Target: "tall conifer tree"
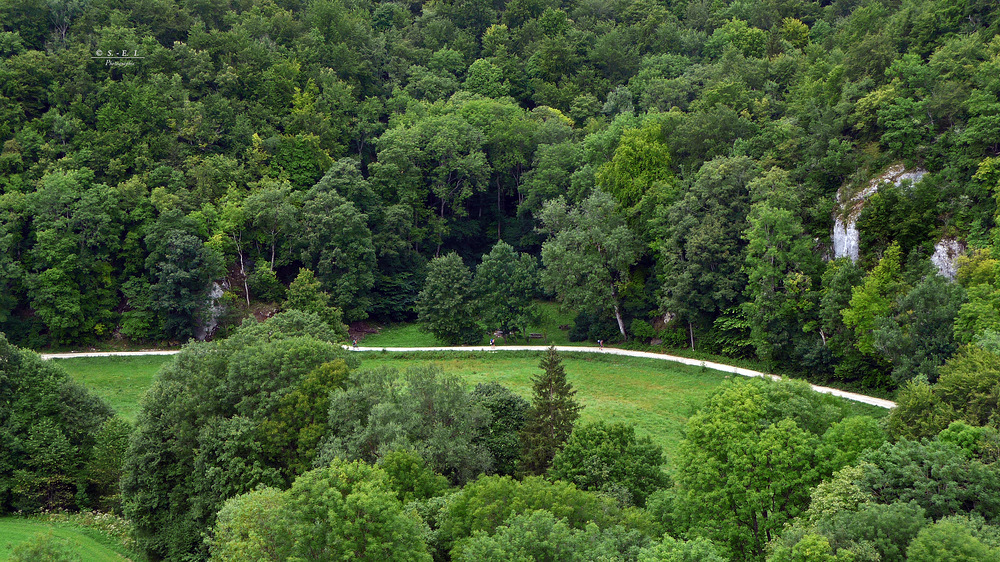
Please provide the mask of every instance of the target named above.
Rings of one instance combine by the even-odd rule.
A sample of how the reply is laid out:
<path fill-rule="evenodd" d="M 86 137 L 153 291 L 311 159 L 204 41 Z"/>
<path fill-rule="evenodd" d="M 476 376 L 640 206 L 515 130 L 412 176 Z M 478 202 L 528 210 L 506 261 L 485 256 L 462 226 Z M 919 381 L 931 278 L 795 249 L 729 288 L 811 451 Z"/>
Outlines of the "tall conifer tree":
<path fill-rule="evenodd" d="M 553 345 L 539 364 L 544 373 L 533 378 L 534 395 L 528 417 L 521 433 L 521 460 L 520 473 L 527 475 L 541 475 L 549 468 L 555 455 L 562 447 L 570 436 L 575 422 L 578 418 L 581 407 L 574 397 L 576 392 L 568 382 L 561 360 Z"/>

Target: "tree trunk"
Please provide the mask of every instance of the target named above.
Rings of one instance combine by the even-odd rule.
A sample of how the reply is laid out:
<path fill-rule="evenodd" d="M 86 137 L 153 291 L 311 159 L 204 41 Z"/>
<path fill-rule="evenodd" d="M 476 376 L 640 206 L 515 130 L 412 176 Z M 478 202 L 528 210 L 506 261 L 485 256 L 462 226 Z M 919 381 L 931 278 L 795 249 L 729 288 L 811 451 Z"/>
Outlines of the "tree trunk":
<path fill-rule="evenodd" d="M 611 294 L 613 302 L 614 313 L 621 333 L 624 339 L 627 340 L 627 336 L 618 301 L 618 295 L 613 281 L 611 284 Z"/>
<path fill-rule="evenodd" d="M 690 349 L 694 351 L 694 349 L 693 327 L 690 319 L 688 319 L 689 334 L 690 342 Z"/>

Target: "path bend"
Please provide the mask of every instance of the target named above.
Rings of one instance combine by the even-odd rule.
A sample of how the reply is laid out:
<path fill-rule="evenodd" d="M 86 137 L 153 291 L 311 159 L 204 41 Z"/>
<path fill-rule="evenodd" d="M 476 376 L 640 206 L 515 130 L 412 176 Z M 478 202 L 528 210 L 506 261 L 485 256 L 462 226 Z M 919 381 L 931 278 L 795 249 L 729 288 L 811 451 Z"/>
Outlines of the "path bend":
<path fill-rule="evenodd" d="M 610 348 L 567 346 L 554 346 L 557 351 L 567 353 L 598 353 L 661 360 L 701 367 L 747 377 L 766 377 L 780 381 L 780 376 L 714 362 L 657 353 Z M 510 346 L 506 345 L 501 347 L 483 346 L 430 347 L 357 347 L 343 346 L 348 350 L 356 352 L 407 352 L 452 351 L 480 352 L 485 351 L 542 351 L 547 348 L 536 346 Z M 89 352 L 40 354 L 42 359 L 59 359 L 85 357 L 136 356 L 149 355 L 174 355 L 180 351 L 133 351 L 131 352 Z M 817 385 L 811 385 L 815 391 L 840 397 L 846 399 L 883 408 L 890 409 L 897 405 L 892 401 Z"/>

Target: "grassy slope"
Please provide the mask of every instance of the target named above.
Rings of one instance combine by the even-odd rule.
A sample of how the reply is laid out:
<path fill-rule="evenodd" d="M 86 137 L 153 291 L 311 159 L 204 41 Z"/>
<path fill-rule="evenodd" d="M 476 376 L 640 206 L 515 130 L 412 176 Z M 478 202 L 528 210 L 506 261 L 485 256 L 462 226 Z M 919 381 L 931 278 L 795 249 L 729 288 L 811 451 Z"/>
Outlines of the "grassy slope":
<path fill-rule="evenodd" d="M 565 356 L 563 362 L 569 382 L 577 389 L 577 398 L 584 407 L 580 417 L 584 421 L 608 420 L 635 424 L 638 435 L 648 435 L 657 443 L 663 446 L 669 461 L 681 437 L 681 430 L 688 417 L 703 403 L 706 396 L 726 379 L 725 374 L 653 360 L 587 355 Z M 362 367 L 387 365 L 403 369 L 414 366 L 433 364 L 439 366 L 447 373 L 458 374 L 471 385 L 483 382 L 499 382 L 527 399 L 531 398 L 531 378 L 542 371 L 537 367 L 542 353 L 496 353 L 478 357 L 471 354 L 450 354 L 416 353 L 403 356 L 374 352 L 363 354 Z"/>
<path fill-rule="evenodd" d="M 93 392 L 106 400 L 123 419 L 134 422 L 139 409 L 139 403 L 146 390 L 151 386 L 154 376 L 162 364 L 170 360 L 170 356 L 135 356 L 131 357 L 103 357 L 89 358 L 85 357 L 53 360 L 63 367 L 76 381 L 85 385 Z"/>
<path fill-rule="evenodd" d="M 687 418 L 701 406 L 709 394 L 731 376 L 724 373 L 657 360 L 589 354 L 567 354 L 563 362 L 569 380 L 577 390 L 577 397 L 584 406 L 581 416 L 582 421 L 619 421 L 635 424 L 638 435 L 647 435 L 664 448 L 668 465 L 682 436 L 682 430 Z M 541 372 L 538 366 L 542 353 L 520 352 L 501 352 L 481 354 L 449 352 L 428 352 L 401 354 L 377 352 L 362 353 L 362 368 L 383 365 L 404 369 L 409 367 L 431 364 L 439 366 L 446 372 L 460 375 L 471 385 L 481 382 L 497 381 L 529 400 L 531 393 L 531 377 Z M 887 410 L 856 403 L 854 411 L 876 417 L 886 416 Z"/>
<path fill-rule="evenodd" d="M 656 360 L 591 354 L 570 354 L 563 358 L 569 380 L 578 391 L 577 397 L 584 406 L 582 421 L 608 420 L 633 423 L 640 435 L 647 435 L 663 446 L 669 462 L 681 437 L 681 431 L 688 417 L 698 409 L 710 393 L 731 376 L 718 372 Z M 427 364 L 439 365 L 445 372 L 462 376 L 471 386 L 481 382 L 496 381 L 531 399 L 531 377 L 541 372 L 538 367 L 542 349 L 537 352 L 496 352 L 492 353 L 424 352 L 403 354 L 378 352 L 362 352 L 362 367 L 389 365 L 400 369 Z M 163 356 L 140 357 L 78 358 L 57 360 L 73 377 L 107 400 L 126 419 L 134 421 L 142 397 L 160 366 L 171 358 Z M 857 412 L 877 416 L 885 415 L 886 410 L 857 404 Z"/>
<path fill-rule="evenodd" d="M 0 560 L 7 560 L 15 546 L 31 539 L 39 534 L 47 533 L 50 529 L 55 536 L 66 540 L 73 545 L 73 551 L 87 562 L 124 561 L 128 560 L 105 542 L 97 532 L 80 526 L 66 523 L 53 523 L 31 518 L 3 517 L 0 521 Z"/>

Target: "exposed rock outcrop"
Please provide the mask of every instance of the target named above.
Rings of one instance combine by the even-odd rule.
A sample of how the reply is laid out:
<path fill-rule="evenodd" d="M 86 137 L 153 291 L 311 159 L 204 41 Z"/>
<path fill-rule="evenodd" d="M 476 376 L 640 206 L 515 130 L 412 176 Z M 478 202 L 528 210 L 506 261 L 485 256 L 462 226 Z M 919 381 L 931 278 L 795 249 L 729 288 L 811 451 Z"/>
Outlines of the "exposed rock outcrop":
<path fill-rule="evenodd" d="M 835 221 L 832 235 L 834 259 L 848 257 L 853 261 L 858 260 L 860 234 L 855 224 L 864 207 L 866 200 L 876 192 L 880 186 L 891 183 L 898 187 L 907 180 L 915 184 L 922 180 L 927 171 L 923 169 L 907 170 L 901 163 L 889 167 L 881 174 L 870 181 L 867 187 L 858 192 L 852 194 L 850 184 L 846 184 L 837 193 L 837 207 L 834 214 Z"/>

